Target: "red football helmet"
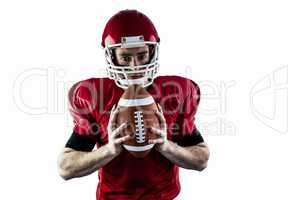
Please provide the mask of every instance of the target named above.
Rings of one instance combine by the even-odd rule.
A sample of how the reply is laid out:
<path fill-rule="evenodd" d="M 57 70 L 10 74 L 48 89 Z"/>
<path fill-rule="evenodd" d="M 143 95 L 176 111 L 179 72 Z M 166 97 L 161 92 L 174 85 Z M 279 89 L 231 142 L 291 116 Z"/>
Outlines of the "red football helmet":
<path fill-rule="evenodd" d="M 154 26 L 150 19 L 142 13 L 135 10 L 122 10 L 113 16 L 107 23 L 104 30 L 102 37 L 102 45 L 105 50 L 105 55 L 107 63 L 107 70 L 109 78 L 114 79 L 117 85 L 125 89 L 129 86 L 133 84 L 137 84 L 141 85 L 145 87 L 152 83 L 157 73 L 159 68 L 158 55 L 158 51 L 160 39 Z M 145 45 L 153 45 L 154 51 L 153 55 L 151 59 L 150 63 L 144 65 L 134 66 L 120 66 L 116 65 L 113 61 L 113 49 L 117 47 L 126 48 L 131 48 L 144 46 Z M 135 75 L 139 76 L 143 75 L 142 78 L 133 79 L 127 78 L 130 76 L 134 77 Z"/>

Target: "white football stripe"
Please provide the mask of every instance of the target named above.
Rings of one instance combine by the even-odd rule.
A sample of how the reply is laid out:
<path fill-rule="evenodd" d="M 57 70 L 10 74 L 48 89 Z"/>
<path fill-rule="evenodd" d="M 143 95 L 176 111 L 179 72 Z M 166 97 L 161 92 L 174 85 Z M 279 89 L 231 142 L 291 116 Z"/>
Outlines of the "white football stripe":
<path fill-rule="evenodd" d="M 128 79 L 122 80 L 124 79 L 118 80 L 122 85 L 130 85 L 128 86 L 136 84 L 137 85 L 145 85 L 143 84 L 147 81 L 146 80 L 143 76 L 142 78 L 136 79 L 131 79 L 133 80 L 126 78 Z M 118 73 L 120 73 L 120 71 L 115 72 Z"/>
<path fill-rule="evenodd" d="M 121 98 L 118 103 L 119 106 L 127 107 L 138 106 L 142 106 L 149 105 L 153 103 L 154 103 L 154 101 L 153 97 L 149 96 L 151 97 L 147 97 L 142 99 L 125 99 Z"/>
<path fill-rule="evenodd" d="M 127 150 L 130 151 L 139 152 L 148 150 L 152 148 L 153 148 L 154 144 L 151 144 L 143 146 L 136 146 L 124 145 L 123 143 L 123 147 Z"/>

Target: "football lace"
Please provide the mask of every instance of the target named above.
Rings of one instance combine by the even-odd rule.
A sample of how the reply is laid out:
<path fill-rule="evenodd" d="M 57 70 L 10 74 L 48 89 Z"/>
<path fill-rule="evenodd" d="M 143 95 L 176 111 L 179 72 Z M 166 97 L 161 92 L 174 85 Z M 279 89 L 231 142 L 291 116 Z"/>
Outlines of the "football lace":
<path fill-rule="evenodd" d="M 144 124 L 143 115 L 142 111 L 136 111 L 134 112 L 135 124 L 135 134 L 136 142 L 139 143 L 144 143 L 145 141 L 145 135 Z"/>

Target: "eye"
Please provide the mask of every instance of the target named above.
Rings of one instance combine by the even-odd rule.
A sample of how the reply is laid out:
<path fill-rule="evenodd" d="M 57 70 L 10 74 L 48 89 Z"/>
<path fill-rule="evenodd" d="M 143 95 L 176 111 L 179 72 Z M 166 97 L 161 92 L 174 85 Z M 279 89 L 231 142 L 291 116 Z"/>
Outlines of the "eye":
<path fill-rule="evenodd" d="M 146 54 L 141 54 L 139 55 L 138 56 L 139 61 L 140 60 L 144 60 L 146 58 Z"/>
<path fill-rule="evenodd" d="M 121 60 L 124 62 L 130 62 L 131 61 L 131 57 L 129 56 L 125 56 L 121 57 Z"/>

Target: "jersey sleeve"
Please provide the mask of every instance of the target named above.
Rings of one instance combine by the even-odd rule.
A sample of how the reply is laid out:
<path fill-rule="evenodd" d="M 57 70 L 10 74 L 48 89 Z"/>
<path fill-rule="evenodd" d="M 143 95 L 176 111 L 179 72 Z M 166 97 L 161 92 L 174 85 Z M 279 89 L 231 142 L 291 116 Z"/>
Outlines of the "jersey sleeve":
<path fill-rule="evenodd" d="M 196 115 L 200 100 L 200 90 L 197 84 L 191 80 L 187 82 L 187 95 L 184 102 L 183 107 L 182 118 L 183 116 L 182 123 L 182 135 L 191 134 L 196 127 L 195 122 L 195 115 Z"/>
<path fill-rule="evenodd" d="M 90 137 L 92 135 L 91 132 L 93 124 L 93 109 L 91 105 L 91 91 L 88 86 L 87 84 L 80 82 L 76 84 L 69 90 L 68 96 L 69 102 L 69 111 L 71 116 L 73 120 L 74 127 L 73 128 L 73 132 L 77 134 L 82 136 L 86 136 Z"/>
<path fill-rule="evenodd" d="M 182 146 L 189 146 L 197 144 L 204 141 L 200 133 L 197 129 L 195 122 L 195 115 L 196 115 L 200 100 L 200 89 L 198 85 L 194 82 L 192 80 L 188 80 L 186 83 L 187 83 L 186 88 L 186 92 L 187 92 L 184 99 L 182 110 L 179 115 L 178 122 L 179 128 L 179 132 L 176 138 L 177 143 Z"/>

